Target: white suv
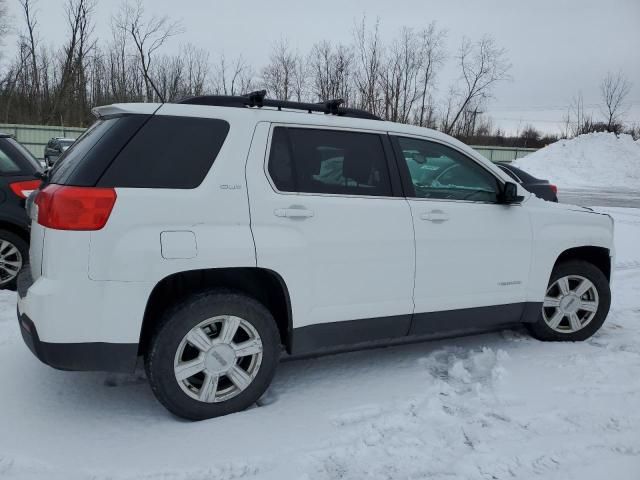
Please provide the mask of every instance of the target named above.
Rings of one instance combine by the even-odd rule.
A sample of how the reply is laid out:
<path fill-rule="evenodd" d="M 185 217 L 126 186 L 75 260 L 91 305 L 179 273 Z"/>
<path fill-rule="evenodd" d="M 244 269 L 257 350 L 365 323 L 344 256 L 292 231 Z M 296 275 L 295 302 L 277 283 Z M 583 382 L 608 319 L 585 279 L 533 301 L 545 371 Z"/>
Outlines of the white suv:
<path fill-rule="evenodd" d="M 70 370 L 131 371 L 143 357 L 151 387 L 161 403 L 173 413 L 191 419 L 203 419 L 241 410 L 256 402 L 271 382 L 281 353 L 292 355 L 315 354 L 493 329 L 524 323 L 539 340 L 584 340 L 599 330 L 609 310 L 613 249 L 611 217 L 583 208 L 542 201 L 513 183 L 505 173 L 464 144 L 433 130 L 382 121 L 367 112 L 341 108 L 338 101 L 316 104 L 274 101 L 257 92 L 243 97 L 195 97 L 176 104 L 122 104 L 96 108 L 97 122 L 62 156 L 28 206 L 32 220 L 30 265 L 19 277 L 18 316 L 24 340 L 39 359 L 53 367 Z"/>

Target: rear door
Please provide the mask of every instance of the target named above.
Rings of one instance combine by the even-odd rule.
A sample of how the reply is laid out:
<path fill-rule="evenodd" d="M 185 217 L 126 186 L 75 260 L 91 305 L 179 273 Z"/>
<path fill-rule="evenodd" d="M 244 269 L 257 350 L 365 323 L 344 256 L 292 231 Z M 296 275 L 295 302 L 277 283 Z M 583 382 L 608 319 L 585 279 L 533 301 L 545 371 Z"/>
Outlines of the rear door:
<path fill-rule="evenodd" d="M 413 308 L 414 243 L 410 207 L 401 195 L 397 173 L 390 161 L 392 154 L 387 137 L 374 132 L 291 125 L 272 125 L 260 122 L 255 133 L 247 166 L 252 230 L 256 246 L 257 266 L 275 271 L 282 277 L 290 292 L 294 328 L 293 345 L 294 352 L 309 351 L 327 347 L 403 336 L 407 333 Z"/>
<path fill-rule="evenodd" d="M 520 205 L 503 205 L 498 202 L 499 179 L 488 169 L 453 146 L 424 139 L 398 136 L 393 138 L 413 216 L 416 246 L 415 311 L 412 333 L 429 333 L 445 329 L 467 329 L 518 320 L 524 305 L 526 286 L 530 265 L 532 242 L 532 233 L 529 215 Z"/>

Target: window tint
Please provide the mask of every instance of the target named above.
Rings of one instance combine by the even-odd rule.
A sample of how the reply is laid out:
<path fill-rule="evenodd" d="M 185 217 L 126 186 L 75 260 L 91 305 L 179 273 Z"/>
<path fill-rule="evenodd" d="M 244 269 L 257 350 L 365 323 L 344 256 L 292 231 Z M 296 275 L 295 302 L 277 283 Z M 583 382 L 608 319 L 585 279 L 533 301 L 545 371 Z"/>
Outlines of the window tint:
<path fill-rule="evenodd" d="M 408 169 L 415 192 L 415 197 L 422 198 L 462 200 L 496 202 L 498 182 L 494 176 L 466 156 L 451 148 L 435 142 L 408 138 L 398 137 L 400 148 Z"/>
<path fill-rule="evenodd" d="M 40 164 L 35 158 L 32 153 L 28 150 L 21 144 L 12 138 L 5 139 L 12 148 L 25 160 L 29 168 L 26 169 L 31 173 L 42 170 L 42 166 Z M 27 167 L 27 165 L 24 166 Z"/>
<path fill-rule="evenodd" d="M 22 170 L 13 159 L 9 157 L 8 153 L 5 152 L 1 143 L 0 144 L 0 174 L 12 174 L 18 173 Z"/>
<path fill-rule="evenodd" d="M 90 186 L 88 185 L 83 185 L 82 182 L 75 182 L 72 178 L 73 173 L 83 162 L 87 163 L 92 161 L 86 159 L 92 150 L 100 140 L 119 120 L 118 118 L 113 118 L 108 120 L 98 120 L 87 130 L 82 134 L 72 147 L 67 150 L 56 162 L 49 175 L 50 183 L 65 184 L 71 184 L 83 186 Z M 51 140 L 52 146 L 55 141 Z"/>
<path fill-rule="evenodd" d="M 378 134 L 312 129 L 275 127 L 273 136 L 268 168 L 271 177 L 278 190 L 288 192 L 321 193 L 351 195 L 392 196 L 387 164 L 381 140 Z"/>
<path fill-rule="evenodd" d="M 161 116 L 154 116 L 146 123 L 121 151 L 99 181 L 97 185 L 113 187 L 150 188 L 195 188 L 200 184 L 208 172 L 220 150 L 229 130 L 229 124 L 223 120 L 185 117 Z M 70 150 L 76 148 L 74 143 Z"/>

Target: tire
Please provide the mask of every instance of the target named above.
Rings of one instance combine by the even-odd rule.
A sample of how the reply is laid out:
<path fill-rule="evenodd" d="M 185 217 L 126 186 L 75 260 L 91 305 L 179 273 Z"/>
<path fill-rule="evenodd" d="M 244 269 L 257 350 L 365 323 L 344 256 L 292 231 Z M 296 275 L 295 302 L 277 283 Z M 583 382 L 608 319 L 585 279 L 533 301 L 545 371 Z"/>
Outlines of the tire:
<path fill-rule="evenodd" d="M 527 324 L 532 336 L 542 341 L 582 341 L 589 338 L 598 331 L 603 324 L 609 311 L 611 300 L 611 295 L 609 283 L 603 272 L 591 263 L 585 261 L 573 260 L 558 264 L 552 272 L 541 312 L 536 322 Z M 581 290 L 587 287 L 588 283 L 583 283 L 585 278 L 590 283 L 592 287 L 580 296 Z M 568 293 L 563 295 L 561 287 L 565 278 L 568 282 L 564 288 Z M 578 309 L 572 319 L 572 311 Z M 583 311 L 582 306 L 590 308 Z M 555 324 L 561 316 L 560 323 Z M 579 324 L 581 328 L 574 328 Z M 565 311 L 571 312 L 565 315 Z"/>
<path fill-rule="evenodd" d="M 145 357 L 146 372 L 153 392 L 162 405 L 175 415 L 190 420 L 202 420 L 241 411 L 255 403 L 267 389 L 273 378 L 280 354 L 280 336 L 274 319 L 269 311 L 255 299 L 239 293 L 218 290 L 199 294 L 189 297 L 166 314 L 153 335 Z M 239 345 L 248 345 L 247 352 L 255 350 L 259 342 L 262 348 L 261 352 L 237 357 Z M 225 335 L 225 327 L 231 332 L 234 324 L 239 324 L 235 335 L 231 334 L 230 342 L 220 338 Z M 184 378 L 178 380 L 179 370 Z M 193 370 L 187 369 L 190 365 L 194 365 Z"/>
<path fill-rule="evenodd" d="M 10 231 L 0 229 L 0 289 L 16 290 L 17 282 L 17 276 L 20 270 L 28 261 L 28 244 L 22 237 Z"/>

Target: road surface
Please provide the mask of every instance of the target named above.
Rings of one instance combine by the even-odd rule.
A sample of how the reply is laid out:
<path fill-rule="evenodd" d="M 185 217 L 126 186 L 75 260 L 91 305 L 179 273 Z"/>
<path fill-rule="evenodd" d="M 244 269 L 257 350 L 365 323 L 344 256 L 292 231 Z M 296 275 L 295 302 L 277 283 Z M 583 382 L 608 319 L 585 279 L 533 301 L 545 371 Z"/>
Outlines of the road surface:
<path fill-rule="evenodd" d="M 621 188 L 591 189 L 567 189 L 559 188 L 558 195 L 560 203 L 566 203 L 584 206 L 629 207 L 640 208 L 640 184 L 636 190 Z"/>

